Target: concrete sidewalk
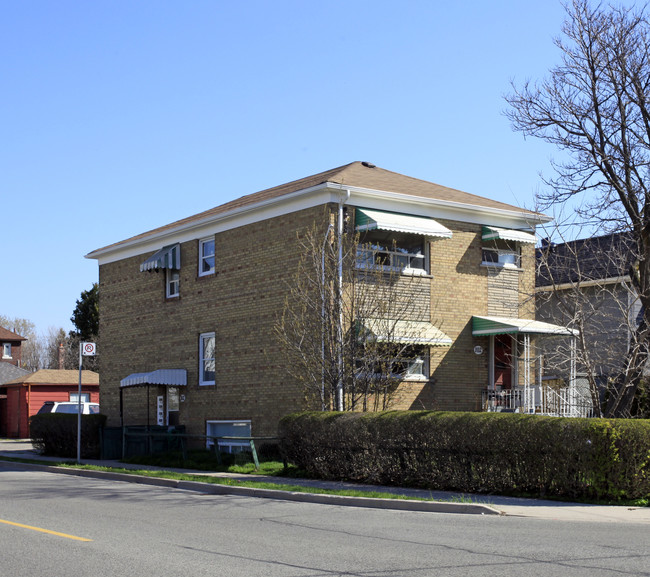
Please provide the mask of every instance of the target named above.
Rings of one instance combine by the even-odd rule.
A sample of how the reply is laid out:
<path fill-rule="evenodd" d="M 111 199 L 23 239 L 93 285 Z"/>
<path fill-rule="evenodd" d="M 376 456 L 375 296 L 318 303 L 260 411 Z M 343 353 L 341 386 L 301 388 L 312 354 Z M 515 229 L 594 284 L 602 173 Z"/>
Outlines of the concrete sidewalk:
<path fill-rule="evenodd" d="M 387 509 L 452 513 L 516 516 L 552 520 L 650 524 L 650 507 L 641 508 L 592 505 L 489 495 L 469 495 L 460 493 L 382 486 L 364 485 L 352 483 L 278 477 L 242 475 L 180 469 L 170 470 L 205 476 L 226 477 L 239 480 L 267 481 L 271 483 L 337 490 L 349 489 L 397 494 L 422 499 L 434 499 L 420 501 L 351 497 L 283 491 L 170 480 L 110 472 L 87 471 L 33 464 L 27 467 L 89 477 L 109 477 L 116 480 L 221 494 L 231 494 L 308 502 Z M 0 459 L 4 457 L 51 462 L 61 462 L 60 458 L 41 456 L 34 451 L 30 441 L 0 439 Z M 157 467 L 122 463 L 117 461 L 83 459 L 83 463 L 119 469 L 161 470 Z"/>

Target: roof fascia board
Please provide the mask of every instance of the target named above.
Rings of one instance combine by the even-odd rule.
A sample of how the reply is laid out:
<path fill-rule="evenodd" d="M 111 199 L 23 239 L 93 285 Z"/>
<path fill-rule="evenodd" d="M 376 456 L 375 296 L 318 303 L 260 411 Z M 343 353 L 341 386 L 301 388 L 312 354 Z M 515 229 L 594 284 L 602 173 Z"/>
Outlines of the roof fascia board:
<path fill-rule="evenodd" d="M 183 243 L 210 235 L 323 204 L 339 202 L 342 192 L 350 191 L 351 195 L 345 204 L 396 212 L 407 212 L 406 206 L 414 208 L 414 213 L 423 216 L 510 228 L 532 227 L 542 222 L 550 222 L 551 218 L 541 214 L 506 210 L 425 198 L 418 196 L 350 186 L 337 183 L 328 182 L 222 213 L 210 215 L 198 220 L 153 233 L 143 238 L 136 238 L 95 250 L 84 256 L 89 259 L 97 259 L 100 265 L 156 251 L 165 245 L 178 242 Z"/>
<path fill-rule="evenodd" d="M 417 214 L 434 218 L 442 218 L 476 224 L 487 225 L 533 231 L 534 226 L 553 221 L 552 217 L 539 213 L 515 211 L 469 204 L 385 191 L 327 183 L 332 187 L 351 191 L 351 197 L 347 204 L 397 212 L 409 212 L 404 210 L 405 205 L 417 206 Z"/>
<path fill-rule="evenodd" d="M 545 285 L 536 287 L 535 292 L 551 292 L 557 290 L 579 289 L 588 287 L 609 285 L 614 284 L 620 284 L 629 283 L 631 279 L 629 275 L 584 281 L 577 281 L 574 283 L 568 282 L 555 285 Z"/>
<path fill-rule="evenodd" d="M 159 250 L 162 245 L 186 242 L 279 216 L 333 202 L 338 202 L 339 190 L 333 191 L 322 184 L 276 198 L 245 206 L 223 213 L 216 214 L 155 233 L 143 238 L 137 238 L 96 250 L 86 255 L 85 258 L 97 259 L 100 265 Z"/>

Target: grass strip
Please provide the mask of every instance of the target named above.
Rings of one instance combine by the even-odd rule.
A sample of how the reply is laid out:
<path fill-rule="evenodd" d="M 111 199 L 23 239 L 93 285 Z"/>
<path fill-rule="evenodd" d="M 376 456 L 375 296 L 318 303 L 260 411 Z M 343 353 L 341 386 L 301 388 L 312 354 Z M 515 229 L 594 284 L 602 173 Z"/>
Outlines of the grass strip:
<path fill-rule="evenodd" d="M 265 481 L 245 480 L 223 477 L 182 473 L 176 471 L 136 469 L 108 468 L 91 465 L 79 465 L 67 463 L 62 463 L 57 466 L 81 469 L 106 471 L 127 474 L 169 479 L 181 481 L 189 481 L 212 484 L 231 486 L 305 493 L 386 499 L 434 501 L 439 501 L 439 499 L 415 497 L 383 492 L 347 489 L 331 489 L 291 484 L 274 483 Z M 469 499 L 465 501 L 458 498 L 452 498 L 445 501 L 454 502 L 471 502 Z"/>
<path fill-rule="evenodd" d="M 72 461 L 50 461 L 34 459 L 26 459 L 0 456 L 0 461 L 5 461 L 79 469 L 110 472 L 158 478 L 245 487 L 307 493 L 371 498 L 449 502 L 470 504 L 475 503 L 491 505 L 489 502 L 473 500 L 471 495 L 450 498 L 445 500 L 381 492 L 346 489 L 330 489 L 307 486 L 237 479 L 197 474 L 191 474 L 167 470 L 131 469 L 93 465 L 80 465 Z M 650 498 L 620 501 L 572 500 L 548 497 L 544 499 L 562 502 L 571 502 L 600 505 L 636 507 L 650 507 Z M 249 474 L 253 477 L 253 473 L 237 471 L 229 471 L 238 474 Z M 518 495 L 522 497 L 534 499 L 539 497 L 527 495 Z"/>
<path fill-rule="evenodd" d="M 416 497 L 392 493 L 347 489 L 331 489 L 290 484 L 285 484 L 251 480 L 245 480 L 196 474 L 191 474 L 166 470 L 132 469 L 79 464 L 69 461 L 47 461 L 32 459 L 25 459 L 5 457 L 0 457 L 0 460 L 32 464 L 36 464 L 75 469 L 99 471 L 184 481 L 189 481 L 212 484 L 284 491 L 291 492 L 385 499 L 453 502 L 458 503 L 473 503 L 472 497 L 453 497 L 445 500 L 429 498 Z"/>

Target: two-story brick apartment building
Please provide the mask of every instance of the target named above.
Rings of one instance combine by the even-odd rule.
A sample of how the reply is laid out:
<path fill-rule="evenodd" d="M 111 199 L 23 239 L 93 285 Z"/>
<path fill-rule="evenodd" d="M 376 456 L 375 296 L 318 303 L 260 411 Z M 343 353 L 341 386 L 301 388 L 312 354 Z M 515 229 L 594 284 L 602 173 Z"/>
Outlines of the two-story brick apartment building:
<path fill-rule="evenodd" d="M 305 407 L 305 392 L 287 373 L 274 328 L 287 296 L 288 284 L 302 255 L 298 235 L 317 225 L 323 232 L 344 213 L 360 232 L 392 239 L 393 255 L 383 255 L 407 275 L 416 269 L 430 305 L 421 321 L 424 333 L 417 343 L 436 353 L 426 360 L 426 373 L 403 383 L 398 408 L 465 410 L 481 410 L 488 387 L 516 387 L 523 378 L 514 359 L 525 356 L 523 334 L 554 332 L 554 328 L 534 321 L 534 226 L 550 219 L 544 215 L 375 167 L 371 163 L 357 162 L 237 199 L 212 209 L 94 251 L 86 256 L 100 261 L 101 406 L 111 425 L 152 423 L 182 423 L 190 434 L 228 435 L 233 434 L 274 435 L 278 420 L 285 414 Z"/>

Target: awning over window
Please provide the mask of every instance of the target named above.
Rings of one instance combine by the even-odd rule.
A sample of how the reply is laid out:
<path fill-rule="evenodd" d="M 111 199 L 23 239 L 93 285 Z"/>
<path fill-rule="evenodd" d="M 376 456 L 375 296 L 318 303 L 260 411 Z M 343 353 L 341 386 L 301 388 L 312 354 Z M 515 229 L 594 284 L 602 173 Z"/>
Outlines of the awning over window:
<path fill-rule="evenodd" d="M 498 239 L 535 244 L 537 240 L 534 234 L 518 230 L 493 227 L 491 226 L 483 226 L 482 231 L 482 240 L 494 240 Z"/>
<path fill-rule="evenodd" d="M 419 234 L 427 236 L 449 238 L 453 235 L 451 231 L 436 221 L 429 218 L 361 208 L 357 208 L 355 218 L 356 231 L 386 230 L 409 233 Z"/>
<path fill-rule="evenodd" d="M 576 336 L 579 331 L 569 328 L 534 320 L 514 318 L 488 317 L 472 316 L 472 332 L 473 336 L 478 336 L 508 334 L 538 334 L 561 335 Z"/>
<path fill-rule="evenodd" d="M 180 253 L 181 255 L 180 244 L 175 244 L 164 247 L 145 260 L 140 266 L 140 270 L 141 272 L 159 269 L 169 269 L 180 270 L 181 266 Z"/>
<path fill-rule="evenodd" d="M 453 343 L 449 337 L 431 323 L 427 321 L 396 320 L 372 318 L 368 318 L 363 320 L 363 325 L 365 329 L 369 334 L 368 336 L 377 340 L 386 342 L 435 346 L 449 346 Z"/>
<path fill-rule="evenodd" d="M 146 373 L 133 373 L 120 381 L 120 387 L 142 386 L 153 385 L 178 386 L 185 386 L 187 383 L 187 373 L 185 369 L 161 369 Z"/>

